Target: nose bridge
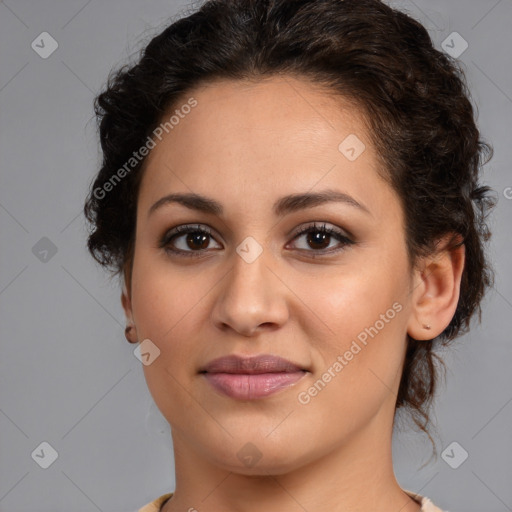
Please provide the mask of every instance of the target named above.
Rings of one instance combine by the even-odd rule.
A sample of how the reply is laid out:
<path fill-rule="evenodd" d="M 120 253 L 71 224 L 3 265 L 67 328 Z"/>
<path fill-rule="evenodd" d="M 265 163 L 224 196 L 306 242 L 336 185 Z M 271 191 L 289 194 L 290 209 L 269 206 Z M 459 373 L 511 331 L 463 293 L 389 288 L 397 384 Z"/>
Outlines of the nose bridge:
<path fill-rule="evenodd" d="M 286 300 L 279 280 L 269 268 L 271 255 L 270 251 L 265 249 L 248 236 L 237 248 L 232 257 L 232 270 L 228 273 L 217 297 L 214 309 L 214 322 L 220 326 L 229 325 L 232 329 L 245 334 L 251 333 L 263 324 L 281 324 L 287 319 L 287 311 Z"/>
<path fill-rule="evenodd" d="M 241 293 L 258 299 L 264 296 L 268 290 L 268 275 L 270 271 L 267 267 L 269 258 L 268 250 L 264 252 L 263 247 L 259 250 L 249 241 L 244 241 L 236 248 L 236 255 L 233 255 L 233 264 L 230 281 L 231 293 L 237 295 Z"/>

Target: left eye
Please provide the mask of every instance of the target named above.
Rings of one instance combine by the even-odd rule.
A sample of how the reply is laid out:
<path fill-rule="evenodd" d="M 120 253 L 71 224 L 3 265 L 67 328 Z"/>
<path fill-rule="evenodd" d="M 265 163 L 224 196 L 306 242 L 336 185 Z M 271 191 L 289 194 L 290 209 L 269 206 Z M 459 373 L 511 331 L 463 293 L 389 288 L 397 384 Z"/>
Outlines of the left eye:
<path fill-rule="evenodd" d="M 343 249 L 347 245 L 355 243 L 336 228 L 328 227 L 324 224 L 320 227 L 315 224 L 309 226 L 303 227 L 299 232 L 295 234 L 294 240 L 298 239 L 305 236 L 306 247 L 299 247 L 300 250 L 304 250 L 310 252 L 321 253 L 319 254 L 337 252 Z M 333 241 L 332 238 L 336 239 L 339 243 L 339 247 L 334 250 L 329 249 L 330 243 Z M 308 250 L 308 247 L 318 249 L 313 251 Z"/>
<path fill-rule="evenodd" d="M 160 242 L 159 247 L 164 249 L 168 252 L 180 256 L 201 256 L 209 247 L 210 241 L 215 239 L 210 229 L 205 226 L 198 225 L 196 226 L 186 225 L 177 227 L 165 234 Z M 311 254 L 312 258 L 326 253 L 333 253 L 342 250 L 345 246 L 350 245 L 355 243 L 336 228 L 328 227 L 324 224 L 320 227 L 315 224 L 301 228 L 294 236 L 293 240 L 304 238 L 307 247 L 296 247 L 298 250 L 318 254 Z M 334 239 L 338 241 L 338 248 L 333 250 L 330 246 Z M 222 248 L 218 243 L 217 249 Z"/>

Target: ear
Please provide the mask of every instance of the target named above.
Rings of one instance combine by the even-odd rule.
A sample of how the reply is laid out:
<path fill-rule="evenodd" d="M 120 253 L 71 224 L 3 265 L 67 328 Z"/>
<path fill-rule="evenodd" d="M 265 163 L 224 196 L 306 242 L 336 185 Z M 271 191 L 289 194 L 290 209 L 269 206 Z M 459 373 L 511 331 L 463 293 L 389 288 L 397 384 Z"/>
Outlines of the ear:
<path fill-rule="evenodd" d="M 407 332 L 411 338 L 418 340 L 425 340 L 432 339 L 441 334 L 451 321 L 456 310 L 459 298 L 461 278 L 465 262 L 465 248 L 460 234 L 455 234 L 455 244 L 452 240 L 455 233 L 450 233 L 437 241 L 435 253 L 421 259 L 414 272 L 411 306 L 412 310 L 407 328 Z M 424 328 L 425 324 L 430 325 L 431 329 Z"/>
<path fill-rule="evenodd" d="M 121 296 L 121 300 L 122 306 L 124 310 L 127 321 L 127 323 L 129 323 L 133 324 L 133 317 L 131 301 L 131 296 L 129 292 L 125 283 L 124 282 Z"/>
<path fill-rule="evenodd" d="M 121 297 L 121 302 L 126 316 L 127 326 L 133 326 L 133 328 L 126 332 L 126 336 L 129 342 L 136 343 L 136 329 L 133 314 L 131 298 L 131 285 L 129 277 L 126 268 L 123 272 L 123 287 Z"/>

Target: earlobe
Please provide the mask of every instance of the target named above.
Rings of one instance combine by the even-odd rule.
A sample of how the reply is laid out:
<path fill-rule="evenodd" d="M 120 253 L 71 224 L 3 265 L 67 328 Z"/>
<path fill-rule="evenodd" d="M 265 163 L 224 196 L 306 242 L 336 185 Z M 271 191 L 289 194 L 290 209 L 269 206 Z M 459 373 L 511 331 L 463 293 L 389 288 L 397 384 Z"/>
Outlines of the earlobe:
<path fill-rule="evenodd" d="M 441 334 L 451 321 L 458 305 L 461 279 L 465 260 L 465 246 L 461 242 L 462 238 L 459 234 L 454 242 L 451 236 L 446 236 L 435 245 L 439 247 L 433 255 L 423 258 L 415 273 L 415 281 L 411 299 L 412 309 L 407 330 L 410 337 L 417 340 L 427 340 L 432 339 Z"/>

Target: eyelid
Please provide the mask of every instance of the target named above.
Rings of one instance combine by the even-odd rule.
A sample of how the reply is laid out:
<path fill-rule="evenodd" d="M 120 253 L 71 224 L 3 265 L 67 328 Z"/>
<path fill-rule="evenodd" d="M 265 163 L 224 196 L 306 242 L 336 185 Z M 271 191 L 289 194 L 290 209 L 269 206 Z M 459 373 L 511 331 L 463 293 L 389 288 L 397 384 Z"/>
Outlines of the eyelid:
<path fill-rule="evenodd" d="M 296 228 L 291 231 L 288 236 L 290 236 L 294 238 L 310 230 L 315 229 L 322 231 L 324 230 L 329 232 L 333 232 L 348 239 L 354 239 L 354 237 L 349 231 L 338 226 L 337 225 L 327 221 L 311 221 L 311 222 L 303 224 Z"/>
<path fill-rule="evenodd" d="M 308 253 L 312 258 L 325 257 L 337 254 L 343 251 L 348 247 L 356 244 L 354 237 L 341 228 L 335 225 L 325 221 L 314 221 L 301 226 L 293 232 L 291 243 L 305 234 L 311 232 L 323 232 L 336 239 L 338 243 L 337 247 L 325 249 L 317 250 L 297 249 L 298 251 Z"/>
<path fill-rule="evenodd" d="M 159 238 L 159 247 L 162 248 L 169 244 L 172 238 L 185 234 L 196 231 L 204 232 L 214 239 L 218 244 L 216 232 L 213 228 L 206 224 L 200 223 L 193 223 L 191 224 L 184 224 L 178 225 L 165 231 L 163 235 Z"/>

